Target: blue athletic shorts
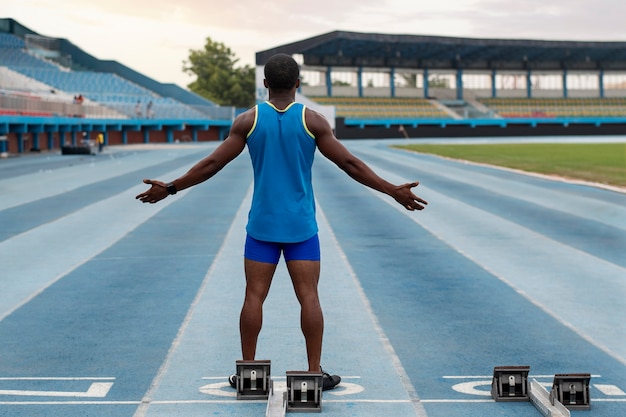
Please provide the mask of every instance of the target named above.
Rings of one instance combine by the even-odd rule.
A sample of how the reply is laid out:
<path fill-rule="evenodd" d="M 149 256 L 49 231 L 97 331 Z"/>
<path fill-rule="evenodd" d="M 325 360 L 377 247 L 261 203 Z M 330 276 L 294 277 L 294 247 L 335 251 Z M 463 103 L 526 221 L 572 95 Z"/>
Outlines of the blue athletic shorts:
<path fill-rule="evenodd" d="M 313 237 L 303 242 L 293 243 L 283 243 L 260 241 L 255 239 L 248 235 L 246 237 L 245 250 L 244 254 L 245 258 L 255 261 L 267 263 L 278 264 L 279 259 L 282 251 L 285 261 L 298 260 L 305 260 L 320 261 L 320 247 L 318 235 L 316 233 Z"/>

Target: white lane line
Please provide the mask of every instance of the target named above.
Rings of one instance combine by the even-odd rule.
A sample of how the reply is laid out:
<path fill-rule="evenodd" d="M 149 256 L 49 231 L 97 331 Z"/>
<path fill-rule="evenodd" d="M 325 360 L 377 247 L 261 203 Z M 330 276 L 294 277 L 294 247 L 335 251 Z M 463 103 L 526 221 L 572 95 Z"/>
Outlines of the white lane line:
<path fill-rule="evenodd" d="M 223 256 L 226 247 L 237 227 L 237 218 L 243 216 L 244 211 L 248 211 L 249 200 L 252 190 L 252 186 L 250 186 L 246 196 L 242 201 L 225 237 L 209 269 L 206 274 L 196 295 L 190 306 L 184 319 L 168 351 L 166 358 L 154 378 L 140 405 L 132 417 L 145 417 L 151 404 L 155 404 L 153 398 L 158 389 L 170 366 L 173 357 L 181 342 L 181 340 L 192 318 L 196 308 L 201 299 L 217 265 Z"/>
<path fill-rule="evenodd" d="M 117 156 L 113 153 L 91 157 L 91 163 L 77 166 L 66 166 L 48 170 L 41 170 L 35 173 L 0 180 L 0 187 L 3 196 L 0 202 L 0 210 L 2 210 L 64 193 L 97 182 L 140 170 L 179 158 L 196 153 L 203 148 L 197 147 L 186 149 L 172 149 L 167 152 L 138 152 L 133 155 Z M 206 146 L 209 150 L 217 145 Z"/>
<path fill-rule="evenodd" d="M 346 270 L 352 279 L 358 295 L 373 326 L 376 333 L 385 350 L 389 355 L 395 369 L 400 378 L 402 384 L 412 402 L 417 417 L 427 417 L 426 409 L 420 403 L 420 399 L 418 394 L 392 345 L 378 320 L 368 299 L 354 270 L 348 260 L 347 256 L 341 247 L 322 209 L 318 205 L 317 210 L 317 214 L 320 221 L 320 229 L 324 224 L 327 229 L 326 232 L 328 233 L 339 256 L 343 261 Z"/>
<path fill-rule="evenodd" d="M 51 391 L 29 390 L 0 390 L 0 395 L 15 396 L 63 397 L 76 397 L 99 398 L 105 398 L 113 385 L 113 382 L 95 382 L 90 385 L 87 391 Z"/>
<path fill-rule="evenodd" d="M 227 380 L 229 376 L 225 376 L 209 376 L 201 377 L 202 380 L 221 380 L 219 381 Z M 342 380 L 349 379 L 359 379 L 362 377 L 360 376 L 345 376 L 341 375 Z M 286 379 L 286 376 L 271 376 L 272 381 L 273 380 L 282 380 Z"/>
<path fill-rule="evenodd" d="M 458 375 L 460 376 L 442 376 L 442 378 L 447 379 L 492 379 L 494 375 L 480 375 L 466 376 L 462 376 Z M 546 375 L 534 375 L 530 374 L 529 377 L 538 378 L 554 378 L 554 374 Z M 599 378 L 602 376 L 598 374 L 595 374 L 590 376 L 593 378 Z"/>
<path fill-rule="evenodd" d="M 523 297 L 583 339 L 626 366 L 626 346 L 617 336 L 626 333 L 626 321 L 615 321 L 615 317 L 626 317 L 626 304 L 622 302 L 626 289 L 626 281 L 620 279 L 626 273 L 626 269 L 600 258 L 552 239 L 546 236 L 436 192 L 424 187 L 432 203 L 437 201 L 437 206 L 417 215 L 405 209 L 387 196 L 371 190 L 372 194 L 396 209 L 462 255 L 513 289 Z M 379 168 L 380 173 L 390 181 L 400 183 L 407 182 L 407 179 Z M 610 310 L 597 308 L 598 305 L 612 306 Z M 555 265 L 559 265 L 559 274 L 553 274 Z M 489 236 L 485 239 L 479 238 L 488 232 Z"/>
<path fill-rule="evenodd" d="M 64 406 L 69 405 L 139 405 L 141 401 L 17 401 L 13 402 L 9 401 L 0 401 L 0 405 L 14 405 L 18 406 L 33 405 L 42 405 L 51 406 L 60 405 Z"/>
<path fill-rule="evenodd" d="M 602 384 L 592 384 L 592 386 L 599 390 L 601 392 L 605 395 L 610 396 L 626 396 L 626 392 L 625 392 L 618 387 L 614 385 Z"/>
<path fill-rule="evenodd" d="M 456 160 L 459 166 L 448 166 L 443 171 L 439 163 L 424 159 L 419 159 L 419 169 L 430 172 L 436 172 L 439 176 L 470 185 L 481 187 L 495 193 L 524 201 L 554 210 L 606 224 L 626 231 L 626 208 L 615 203 L 604 201 L 544 187 L 523 182 L 517 182 L 514 188 L 510 187 L 510 180 L 478 172 L 470 172 L 462 165 L 481 165 L 470 162 Z M 385 159 L 394 163 L 410 167 L 415 166 L 416 162 L 415 156 L 408 152 L 404 155 L 398 152 L 382 153 L 380 148 L 370 147 L 366 149 L 359 148 L 360 152 Z M 516 171 L 500 167 L 488 166 L 497 170 L 510 171 L 529 176 L 539 176 L 536 174 L 520 171 Z M 571 181 L 563 180 L 552 177 L 542 177 L 548 180 L 573 183 Z M 625 193 L 626 189 L 619 191 Z M 437 157 L 443 159 L 448 159 L 443 157 Z"/>
<path fill-rule="evenodd" d="M 84 380 L 90 381 L 111 380 L 115 380 L 115 377 L 0 377 L 0 381 L 86 381 Z"/>
<path fill-rule="evenodd" d="M 140 225 L 176 200 L 168 198 L 156 205 L 142 205 L 134 197 L 146 188 L 144 184 L 139 184 L 124 192 L 90 205 L 56 220 L 29 230 L 4 241 L 0 242 L 0 265 L 2 265 L 3 288 L 0 292 L 0 321 L 33 299 L 59 280 L 97 255 L 110 247 Z M 184 172 L 184 168 L 163 175 L 166 177 L 175 177 Z M 33 259 L 29 253 L 37 253 L 37 263 Z"/>
<path fill-rule="evenodd" d="M 421 400 L 421 402 L 426 403 L 431 403 L 429 404 L 436 403 L 491 403 L 496 402 L 492 399 L 438 399 L 433 399 L 431 400 Z"/>
<path fill-rule="evenodd" d="M 142 401 L 0 401 L 0 405 L 9 406 L 41 405 L 52 406 L 83 405 L 141 405 Z M 242 400 L 160 400 L 150 403 L 154 405 L 172 405 L 195 404 L 211 404 L 216 405 L 241 404 Z M 496 402 L 492 399 L 422 399 L 418 402 L 426 404 L 471 403 L 491 403 Z M 364 399 L 330 400 L 323 399 L 323 403 L 387 403 L 391 404 L 398 403 L 409 403 L 414 400 L 372 400 Z M 626 403 L 626 398 L 592 398 L 592 402 L 617 403 Z M 246 400 L 245 404 L 256 403 L 262 404 L 267 401 Z"/>

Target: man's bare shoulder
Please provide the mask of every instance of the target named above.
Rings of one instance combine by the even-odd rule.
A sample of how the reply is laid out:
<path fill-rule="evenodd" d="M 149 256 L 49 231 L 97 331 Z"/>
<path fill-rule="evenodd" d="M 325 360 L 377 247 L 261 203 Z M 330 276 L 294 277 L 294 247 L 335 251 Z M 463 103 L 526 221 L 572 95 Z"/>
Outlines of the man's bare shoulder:
<path fill-rule="evenodd" d="M 325 118 L 322 114 L 315 110 L 307 106 L 306 105 L 305 112 L 305 117 L 310 118 L 321 118 L 325 120 Z"/>
<path fill-rule="evenodd" d="M 305 119 L 308 129 L 317 137 L 327 134 L 332 131 L 329 123 L 325 116 L 313 109 L 306 107 L 305 114 Z"/>
<path fill-rule="evenodd" d="M 246 135 L 252 127 L 254 123 L 256 112 L 256 106 L 251 108 L 238 115 L 233 122 L 231 132 L 235 132 L 239 134 Z"/>

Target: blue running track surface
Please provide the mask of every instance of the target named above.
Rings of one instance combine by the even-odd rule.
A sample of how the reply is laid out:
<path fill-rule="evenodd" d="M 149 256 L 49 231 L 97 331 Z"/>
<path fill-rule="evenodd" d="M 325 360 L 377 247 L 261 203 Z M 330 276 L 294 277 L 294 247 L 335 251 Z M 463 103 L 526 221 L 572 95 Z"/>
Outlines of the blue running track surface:
<path fill-rule="evenodd" d="M 389 141 L 344 141 L 347 147 L 391 183 L 421 181 L 416 193 L 430 202 L 423 212 L 408 212 L 388 197 L 358 184 L 318 153 L 313 172 L 322 247 L 321 299 L 325 315 L 323 368 L 344 378 L 336 390 L 323 392 L 322 415 L 366 417 L 529 417 L 542 415 L 530 402 L 495 402 L 489 393 L 494 366 L 530 365 L 530 375 L 549 389 L 555 373 L 591 373 L 591 411 L 571 411 L 574 417 L 618 417 L 626 413 L 626 193 L 392 149 Z M 145 189 L 142 178 L 174 179 L 215 148 L 217 143 L 114 147 L 97 156 L 45 154 L 0 160 L 0 416 L 129 417 L 264 416 L 264 401 L 238 401 L 227 380 L 240 356 L 238 321 L 244 288 L 243 248 L 252 181 L 250 162 L 246 152 L 205 183 L 150 206 L 137 202 L 133 197 Z M 306 369 L 305 345 L 299 327 L 299 308 L 282 260 L 266 303 L 257 359 L 270 359 L 275 387 L 285 386 L 285 371 Z"/>

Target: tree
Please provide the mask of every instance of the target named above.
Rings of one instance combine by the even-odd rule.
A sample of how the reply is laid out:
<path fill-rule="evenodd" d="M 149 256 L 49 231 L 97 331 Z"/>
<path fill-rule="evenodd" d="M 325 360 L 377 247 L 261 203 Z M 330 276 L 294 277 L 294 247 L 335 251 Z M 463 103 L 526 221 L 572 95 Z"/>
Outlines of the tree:
<path fill-rule="evenodd" d="M 190 83 L 188 87 L 191 91 L 220 105 L 250 108 L 255 102 L 255 69 L 247 65 L 242 67 L 235 67 L 239 60 L 230 49 L 222 43 L 214 41 L 208 36 L 204 48 L 199 50 L 190 50 L 188 61 L 183 61 L 183 71 L 188 74 L 196 76 L 196 80 Z"/>

